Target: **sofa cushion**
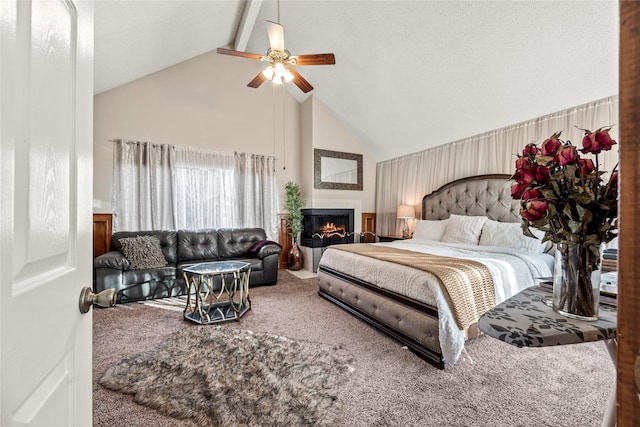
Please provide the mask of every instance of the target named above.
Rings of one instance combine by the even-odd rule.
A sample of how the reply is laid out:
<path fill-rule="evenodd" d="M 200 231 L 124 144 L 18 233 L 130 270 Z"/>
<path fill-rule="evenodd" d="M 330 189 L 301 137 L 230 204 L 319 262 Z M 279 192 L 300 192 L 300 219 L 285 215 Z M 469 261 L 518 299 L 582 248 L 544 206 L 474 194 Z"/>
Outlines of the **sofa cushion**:
<path fill-rule="evenodd" d="M 266 234 L 264 230 L 260 228 L 238 228 L 236 229 L 219 229 L 218 241 L 219 253 L 220 258 L 225 259 L 246 257 L 250 256 L 249 251 L 253 244 L 261 240 L 266 240 Z"/>
<path fill-rule="evenodd" d="M 180 264 L 188 261 L 215 260 L 219 259 L 218 246 L 218 231 L 214 229 L 208 229 L 204 230 L 178 230 L 177 246 L 178 258 Z"/>
<path fill-rule="evenodd" d="M 148 269 L 152 268 L 163 267 L 167 265 L 167 261 L 163 255 L 158 237 L 154 236 L 138 236 L 134 237 L 127 237 L 119 239 L 120 243 L 122 247 L 122 251 L 129 262 L 131 269 Z"/>

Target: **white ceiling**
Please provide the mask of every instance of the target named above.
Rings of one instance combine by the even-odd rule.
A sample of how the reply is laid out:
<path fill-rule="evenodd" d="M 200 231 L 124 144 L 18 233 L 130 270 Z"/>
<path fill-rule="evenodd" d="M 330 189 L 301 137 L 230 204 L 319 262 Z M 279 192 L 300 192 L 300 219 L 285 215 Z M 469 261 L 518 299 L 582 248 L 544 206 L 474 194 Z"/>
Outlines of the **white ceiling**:
<path fill-rule="evenodd" d="M 415 152 L 618 93 L 618 6 L 616 1 L 314 1 L 282 1 L 280 20 L 285 29 L 285 46 L 292 54 L 335 53 L 336 65 L 297 68 L 316 89 L 305 95 L 290 83 L 288 90 L 300 103 L 313 93 L 358 138 L 373 157 L 379 161 Z M 102 92 L 222 46 L 233 45 L 237 35 L 243 37 L 240 49 L 264 55 L 268 47 L 265 22 L 279 20 L 275 1 L 101 1 L 95 4 L 95 93 Z M 243 21 L 243 10 L 250 5 L 251 11 Z"/>

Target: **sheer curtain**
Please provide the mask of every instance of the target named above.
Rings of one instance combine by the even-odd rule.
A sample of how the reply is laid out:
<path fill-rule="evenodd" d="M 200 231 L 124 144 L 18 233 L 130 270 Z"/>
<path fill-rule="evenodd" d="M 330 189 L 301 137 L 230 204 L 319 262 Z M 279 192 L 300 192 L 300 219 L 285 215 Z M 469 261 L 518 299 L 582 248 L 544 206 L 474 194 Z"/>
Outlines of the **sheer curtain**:
<path fill-rule="evenodd" d="M 234 187 L 234 153 L 209 151 L 192 148 L 175 146 L 172 151 L 174 162 L 174 184 L 173 188 L 175 219 L 175 229 L 228 228 L 238 226 L 236 219 L 235 202 L 232 192 Z"/>
<path fill-rule="evenodd" d="M 114 152 L 114 175 L 112 202 L 114 231 L 128 230 L 226 228 L 239 227 L 259 227 L 264 229 L 269 239 L 275 240 L 277 236 L 277 220 L 278 196 L 275 169 L 275 158 L 242 153 L 220 152 L 181 146 L 160 145 L 143 142 L 116 140 Z"/>
<path fill-rule="evenodd" d="M 376 177 L 376 233 L 380 235 L 396 235 L 401 233 L 402 222 L 396 219 L 396 209 L 399 204 L 415 205 L 416 215 L 420 218 L 422 197 L 444 184 L 453 180 L 475 175 L 497 173 L 510 174 L 514 172 L 516 156 L 526 144 L 534 142 L 539 144 L 555 132 L 562 130 L 562 139 L 571 141 L 576 145 L 581 146 L 583 132 L 575 127 L 593 130 L 603 126 L 614 125 L 610 133 L 614 139 L 618 141 L 618 101 L 618 96 L 612 96 L 607 98 L 471 137 L 409 155 L 378 163 Z M 611 171 L 618 161 L 617 145 L 614 149 L 599 156 L 601 170 Z"/>

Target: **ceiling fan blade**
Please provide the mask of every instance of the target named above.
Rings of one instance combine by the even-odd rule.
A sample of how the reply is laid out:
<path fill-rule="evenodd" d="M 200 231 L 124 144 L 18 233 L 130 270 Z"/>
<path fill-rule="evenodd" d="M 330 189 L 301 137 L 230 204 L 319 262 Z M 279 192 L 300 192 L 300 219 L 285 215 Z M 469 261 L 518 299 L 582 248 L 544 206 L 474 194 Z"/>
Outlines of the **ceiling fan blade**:
<path fill-rule="evenodd" d="M 242 57 L 259 60 L 263 57 L 262 56 L 257 54 L 239 51 L 223 48 L 218 48 L 217 51 L 218 54 L 222 54 L 234 56 Z"/>
<path fill-rule="evenodd" d="M 295 65 L 299 66 L 322 65 L 331 65 L 335 64 L 335 57 L 333 53 L 328 53 L 326 54 L 319 54 L 297 55 L 293 57 L 297 60 L 296 61 Z"/>
<path fill-rule="evenodd" d="M 252 79 L 247 86 L 253 88 L 258 88 L 263 82 L 267 80 L 267 79 L 262 72 L 261 72 Z"/>
<path fill-rule="evenodd" d="M 271 51 L 277 51 L 284 52 L 284 33 L 283 26 L 277 23 L 271 21 L 267 21 L 267 29 L 270 45 Z"/>
<path fill-rule="evenodd" d="M 299 88 L 305 93 L 309 92 L 309 91 L 313 90 L 313 86 L 299 73 L 293 68 L 287 68 L 291 73 L 294 77 L 292 81 Z"/>

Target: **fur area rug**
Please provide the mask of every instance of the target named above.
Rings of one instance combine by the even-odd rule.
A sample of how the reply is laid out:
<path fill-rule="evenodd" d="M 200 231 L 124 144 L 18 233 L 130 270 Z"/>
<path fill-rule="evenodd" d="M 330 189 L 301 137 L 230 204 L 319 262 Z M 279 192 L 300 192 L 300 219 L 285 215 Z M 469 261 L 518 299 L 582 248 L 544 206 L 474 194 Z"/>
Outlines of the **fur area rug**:
<path fill-rule="evenodd" d="M 219 326 L 195 326 L 183 329 L 171 335 L 155 349 L 124 358 L 106 370 L 98 382 L 103 386 L 112 390 L 134 395 L 134 401 L 176 418 L 191 419 L 202 426 L 245 426 L 252 425 L 285 426 L 304 425 L 331 426 L 340 415 L 341 405 L 332 391 L 348 379 L 353 358 L 346 350 L 339 346 L 294 340 L 275 335 Z"/>

